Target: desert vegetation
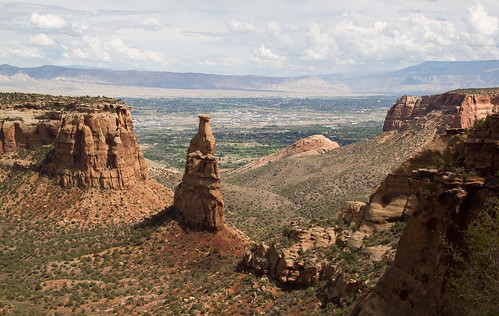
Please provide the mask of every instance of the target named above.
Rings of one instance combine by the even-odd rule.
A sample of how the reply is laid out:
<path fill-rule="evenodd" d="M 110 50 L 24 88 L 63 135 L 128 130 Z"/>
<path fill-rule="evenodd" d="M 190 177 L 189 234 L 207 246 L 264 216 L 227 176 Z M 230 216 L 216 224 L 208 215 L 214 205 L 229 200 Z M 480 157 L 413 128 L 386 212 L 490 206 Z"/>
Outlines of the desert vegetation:
<path fill-rule="evenodd" d="M 449 253 L 456 265 L 451 268 L 451 272 L 447 279 L 447 285 L 450 290 L 455 292 L 466 304 L 469 309 L 467 312 L 473 315 L 492 315 L 499 310 L 499 305 L 496 298 L 499 294 L 499 262 L 497 256 L 499 253 L 499 203 L 498 199 L 490 199 L 474 221 L 472 221 L 465 231 L 464 234 L 465 249 L 459 248 L 446 243 L 446 247 Z"/>

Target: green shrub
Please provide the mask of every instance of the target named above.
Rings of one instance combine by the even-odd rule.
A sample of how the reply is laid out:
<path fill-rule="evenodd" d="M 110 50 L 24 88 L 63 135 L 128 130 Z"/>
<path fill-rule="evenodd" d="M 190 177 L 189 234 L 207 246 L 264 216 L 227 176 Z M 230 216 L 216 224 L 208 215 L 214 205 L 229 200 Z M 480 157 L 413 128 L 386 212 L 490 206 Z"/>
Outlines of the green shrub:
<path fill-rule="evenodd" d="M 454 261 L 462 266 L 462 269 L 456 268 L 451 268 L 451 276 L 447 278 L 449 288 L 455 291 L 469 306 L 471 314 L 480 315 L 496 315 L 499 310 L 499 302 L 497 299 L 499 296 L 499 200 L 494 199 L 488 208 L 481 211 L 477 217 L 468 227 L 464 233 L 464 239 L 467 249 L 458 249 L 448 245 L 447 248 L 450 252 Z"/>

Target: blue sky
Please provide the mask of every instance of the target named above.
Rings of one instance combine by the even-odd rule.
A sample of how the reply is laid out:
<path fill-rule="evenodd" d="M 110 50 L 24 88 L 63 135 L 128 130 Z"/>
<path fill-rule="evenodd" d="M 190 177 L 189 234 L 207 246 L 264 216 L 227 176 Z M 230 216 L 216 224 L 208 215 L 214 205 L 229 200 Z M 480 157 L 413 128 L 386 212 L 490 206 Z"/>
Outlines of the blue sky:
<path fill-rule="evenodd" d="M 429 60 L 478 60 L 499 59 L 499 0 L 472 1 L 450 0 L 361 0 L 339 1 L 313 0 L 149 0 L 119 1 L 115 0 L 57 1 L 50 0 L 21 2 L 0 0 L 0 62 L 23 67 L 41 66 L 45 64 L 104 68 L 228 74 L 251 74 L 275 76 L 291 76 L 345 72 L 366 72 L 398 69 Z"/>

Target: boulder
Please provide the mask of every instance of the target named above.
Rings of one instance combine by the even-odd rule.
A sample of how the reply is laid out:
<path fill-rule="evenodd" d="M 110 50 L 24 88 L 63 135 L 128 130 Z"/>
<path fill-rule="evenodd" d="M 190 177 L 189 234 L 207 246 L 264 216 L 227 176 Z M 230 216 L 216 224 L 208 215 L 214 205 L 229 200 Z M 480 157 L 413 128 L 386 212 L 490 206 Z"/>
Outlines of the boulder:
<path fill-rule="evenodd" d="M 344 206 L 342 208 L 337 214 L 337 218 L 341 219 L 347 224 L 351 227 L 359 227 L 361 223 L 365 216 L 366 211 L 368 207 L 366 203 L 357 201 L 346 201 Z"/>

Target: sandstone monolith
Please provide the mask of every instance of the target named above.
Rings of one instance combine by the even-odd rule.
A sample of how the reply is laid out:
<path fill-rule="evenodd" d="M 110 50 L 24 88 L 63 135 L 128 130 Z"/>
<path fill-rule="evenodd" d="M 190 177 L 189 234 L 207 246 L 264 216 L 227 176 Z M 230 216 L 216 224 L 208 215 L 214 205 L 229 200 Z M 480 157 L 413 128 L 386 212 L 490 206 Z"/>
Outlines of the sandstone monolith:
<path fill-rule="evenodd" d="M 187 158 L 184 175 L 182 181 L 175 190 L 174 207 L 182 213 L 189 227 L 194 229 L 219 230 L 223 229 L 224 225 L 224 204 L 222 196 L 220 172 L 217 159 L 215 156 L 215 140 L 212 133 L 210 125 L 210 116 L 206 115 L 199 115 L 200 120 L 198 132 L 191 141 L 187 153 Z"/>

